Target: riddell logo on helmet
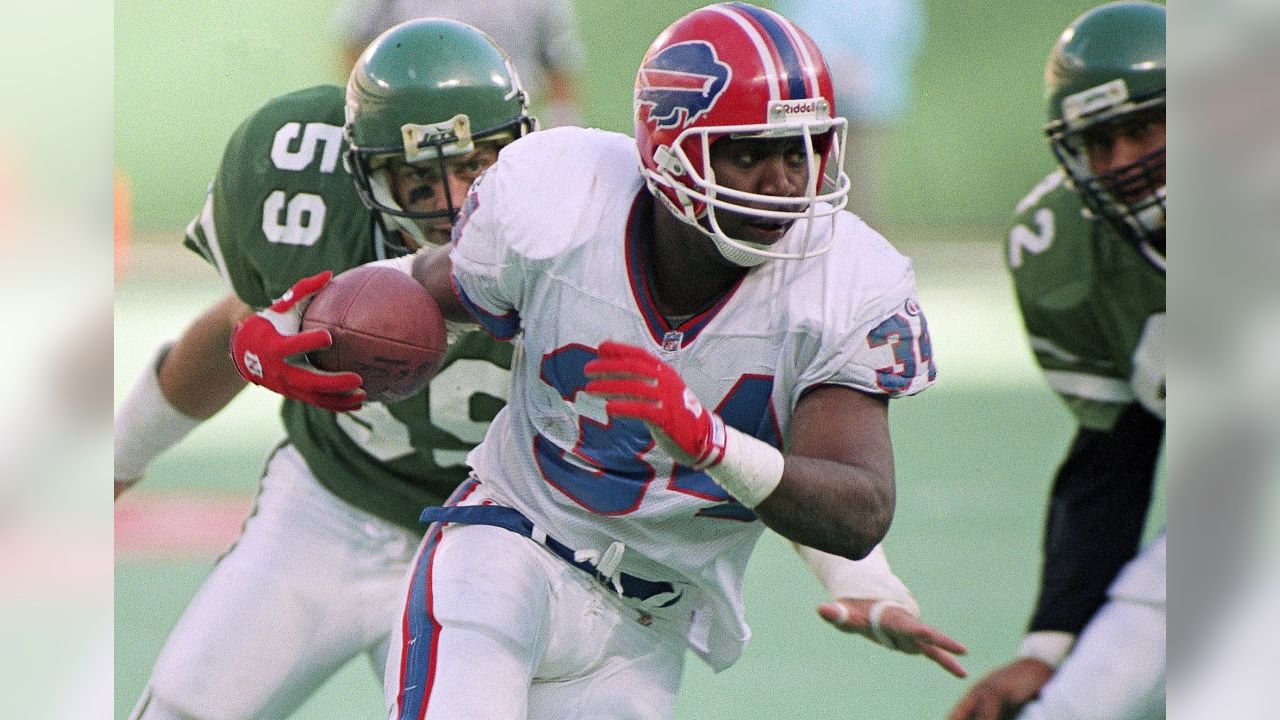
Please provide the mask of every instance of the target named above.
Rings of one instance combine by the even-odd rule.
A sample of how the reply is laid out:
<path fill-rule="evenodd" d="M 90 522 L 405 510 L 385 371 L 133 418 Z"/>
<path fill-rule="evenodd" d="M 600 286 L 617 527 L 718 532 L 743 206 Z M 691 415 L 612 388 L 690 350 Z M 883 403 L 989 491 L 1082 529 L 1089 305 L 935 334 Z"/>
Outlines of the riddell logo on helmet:
<path fill-rule="evenodd" d="M 635 96 L 636 113 L 642 112 L 647 106 L 646 122 L 654 122 L 658 130 L 690 125 L 711 110 L 723 92 L 731 75 L 731 66 L 719 60 L 712 45 L 704 41 L 687 41 L 664 49 L 648 60 L 640 69 Z"/>
<path fill-rule="evenodd" d="M 824 120 L 830 117 L 829 106 L 826 100 L 822 98 L 807 98 L 803 99 L 776 101 L 769 106 L 769 122 L 779 122 L 803 120 Z"/>

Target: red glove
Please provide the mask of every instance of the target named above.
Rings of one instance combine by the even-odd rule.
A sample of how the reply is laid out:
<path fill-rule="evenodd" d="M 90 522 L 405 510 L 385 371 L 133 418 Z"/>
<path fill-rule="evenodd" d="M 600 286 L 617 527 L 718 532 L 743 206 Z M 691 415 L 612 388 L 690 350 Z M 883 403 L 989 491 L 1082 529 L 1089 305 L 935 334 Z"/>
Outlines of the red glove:
<path fill-rule="evenodd" d="M 674 368 L 641 348 L 608 340 L 600 345 L 597 358 L 587 363 L 583 371 L 591 378 L 584 391 L 607 398 L 606 409 L 610 416 L 632 417 L 644 421 L 658 442 L 680 463 L 698 469 L 715 465 L 723 458 L 725 446 L 725 427 L 720 417 L 704 408 Z"/>
<path fill-rule="evenodd" d="M 363 381 L 359 374 L 352 372 L 327 372 L 316 369 L 305 359 L 305 353 L 330 347 L 333 341 L 327 329 L 300 332 L 302 316 L 309 298 L 323 287 L 333 275 L 330 270 L 302 279 L 268 308 L 242 320 L 236 325 L 231 337 L 230 350 L 233 361 L 240 375 L 249 381 L 286 397 L 336 412 L 358 410 L 367 396 L 360 387 Z"/>

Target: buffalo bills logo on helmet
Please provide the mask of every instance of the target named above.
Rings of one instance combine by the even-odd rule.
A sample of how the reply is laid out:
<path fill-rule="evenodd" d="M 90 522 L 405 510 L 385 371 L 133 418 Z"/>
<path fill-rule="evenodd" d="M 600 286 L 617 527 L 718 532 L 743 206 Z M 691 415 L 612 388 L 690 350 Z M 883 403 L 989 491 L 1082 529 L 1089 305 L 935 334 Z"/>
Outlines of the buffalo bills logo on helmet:
<path fill-rule="evenodd" d="M 726 87 L 731 74 L 731 66 L 719 60 L 712 45 L 704 41 L 690 41 L 676 44 L 666 48 L 651 58 L 640 70 L 635 100 L 637 107 L 648 106 L 647 122 L 654 122 L 658 130 L 690 124 L 711 109 Z"/>

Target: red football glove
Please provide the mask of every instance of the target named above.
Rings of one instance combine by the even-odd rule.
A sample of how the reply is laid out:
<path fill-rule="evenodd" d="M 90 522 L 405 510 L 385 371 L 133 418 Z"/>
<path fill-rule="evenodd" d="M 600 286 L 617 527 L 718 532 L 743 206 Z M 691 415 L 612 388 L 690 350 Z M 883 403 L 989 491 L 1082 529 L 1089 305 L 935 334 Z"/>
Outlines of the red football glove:
<path fill-rule="evenodd" d="M 330 270 L 302 279 L 268 308 L 244 319 L 237 324 L 231 336 L 230 350 L 233 361 L 241 376 L 247 380 L 286 397 L 336 412 L 352 411 L 361 407 L 367 395 L 360 387 L 363 381 L 359 374 L 352 372 L 327 372 L 316 369 L 306 360 L 305 353 L 330 347 L 333 341 L 327 329 L 300 332 L 302 316 L 309 298 L 323 287 L 333 275 Z"/>
<path fill-rule="evenodd" d="M 704 408 L 674 369 L 642 348 L 608 340 L 598 347 L 598 358 L 587 363 L 583 371 L 591 378 L 584 391 L 607 398 L 606 409 L 610 416 L 632 417 L 644 421 L 659 444 L 680 463 L 698 469 L 715 465 L 723 458 L 725 443 L 725 427 L 720 417 Z"/>

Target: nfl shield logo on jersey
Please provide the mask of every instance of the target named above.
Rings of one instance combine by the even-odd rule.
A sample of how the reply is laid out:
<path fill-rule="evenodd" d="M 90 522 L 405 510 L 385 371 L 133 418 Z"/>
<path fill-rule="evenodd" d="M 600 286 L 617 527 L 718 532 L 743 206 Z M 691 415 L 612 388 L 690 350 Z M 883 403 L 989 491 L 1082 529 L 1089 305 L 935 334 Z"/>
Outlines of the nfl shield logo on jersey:
<path fill-rule="evenodd" d="M 670 331 L 664 334 L 662 342 L 662 351 L 668 353 L 674 353 L 680 349 L 683 339 L 683 333 L 679 331 Z"/>

